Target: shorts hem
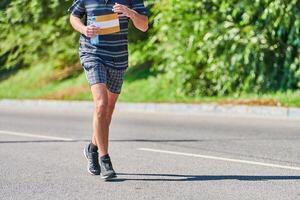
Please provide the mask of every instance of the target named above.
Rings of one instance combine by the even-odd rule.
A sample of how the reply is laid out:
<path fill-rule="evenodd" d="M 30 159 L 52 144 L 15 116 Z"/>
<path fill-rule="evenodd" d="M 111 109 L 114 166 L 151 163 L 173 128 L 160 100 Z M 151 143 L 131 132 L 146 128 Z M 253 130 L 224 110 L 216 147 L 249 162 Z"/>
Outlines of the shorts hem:
<path fill-rule="evenodd" d="M 108 88 L 107 88 L 111 93 L 118 94 L 118 95 L 122 92 L 120 91 L 113 91 Z"/>
<path fill-rule="evenodd" d="M 107 89 L 108 90 L 112 93 L 116 94 L 120 94 L 121 93 L 121 89 L 120 91 L 115 91 L 109 88 L 108 89 L 107 83 L 103 82 L 96 82 L 91 84 L 89 83 L 90 88 L 92 85 L 99 84 L 105 84 L 105 85 Z"/>
<path fill-rule="evenodd" d="M 94 82 L 92 83 L 88 83 L 91 88 L 92 85 L 99 84 L 105 84 L 107 88 L 107 83 L 105 82 Z"/>

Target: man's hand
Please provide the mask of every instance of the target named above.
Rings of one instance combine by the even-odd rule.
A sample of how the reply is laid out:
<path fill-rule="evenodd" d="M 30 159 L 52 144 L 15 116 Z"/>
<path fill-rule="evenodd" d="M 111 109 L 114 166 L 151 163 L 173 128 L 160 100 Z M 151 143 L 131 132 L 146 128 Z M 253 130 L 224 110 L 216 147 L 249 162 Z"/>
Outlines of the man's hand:
<path fill-rule="evenodd" d="M 82 22 L 80 18 L 72 15 L 70 15 L 70 22 L 73 28 L 82 34 L 83 34 L 88 37 L 92 37 L 91 38 L 95 37 L 100 29 L 100 28 L 93 25 L 85 26 Z"/>
<path fill-rule="evenodd" d="M 130 18 L 132 13 L 132 10 L 130 9 L 126 6 L 121 4 L 115 3 L 114 7 L 113 5 L 113 10 L 116 14 L 117 12 L 119 17 L 125 16 Z"/>
<path fill-rule="evenodd" d="M 91 38 L 95 37 L 98 33 L 98 32 L 100 29 L 100 28 L 93 25 L 88 25 L 90 26 L 85 26 L 84 31 L 84 35 Z"/>
<path fill-rule="evenodd" d="M 148 30 L 148 17 L 144 15 L 142 15 L 124 5 L 116 3 L 115 4 L 112 10 L 114 11 L 112 12 L 118 13 L 119 18 L 120 17 L 125 16 L 131 19 L 135 27 L 140 30 L 145 32 L 146 31 Z"/>

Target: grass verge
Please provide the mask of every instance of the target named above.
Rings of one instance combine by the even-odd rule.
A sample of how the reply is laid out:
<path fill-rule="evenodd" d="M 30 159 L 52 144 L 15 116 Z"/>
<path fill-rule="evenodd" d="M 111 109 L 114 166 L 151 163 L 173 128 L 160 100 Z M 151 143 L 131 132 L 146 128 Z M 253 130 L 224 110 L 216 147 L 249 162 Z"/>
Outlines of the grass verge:
<path fill-rule="evenodd" d="M 224 104 L 247 105 L 287 106 L 292 107 L 300 107 L 300 91 L 279 92 L 266 94 L 247 94 L 240 96 L 210 97 L 193 97 L 181 96 L 176 94 L 176 85 L 169 84 L 162 74 L 152 74 L 147 66 L 138 68 L 129 68 L 126 75 L 119 100 L 123 102 L 144 102 L 193 103 L 213 103 Z M 12 76 L 0 82 L 0 99 L 51 99 L 74 100 L 91 100 L 91 94 L 83 70 L 76 64 L 63 70 L 54 70 L 50 64 L 39 64 L 30 68 L 22 69 Z M 73 71 L 76 70 L 75 76 Z"/>

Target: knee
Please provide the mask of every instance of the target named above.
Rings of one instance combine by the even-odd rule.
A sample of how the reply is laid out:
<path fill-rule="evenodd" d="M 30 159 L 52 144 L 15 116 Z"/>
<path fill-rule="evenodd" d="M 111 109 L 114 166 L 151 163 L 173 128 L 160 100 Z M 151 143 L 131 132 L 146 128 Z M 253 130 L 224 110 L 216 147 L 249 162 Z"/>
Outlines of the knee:
<path fill-rule="evenodd" d="M 107 102 L 103 101 L 96 101 L 95 104 L 95 112 L 98 118 L 105 117 L 107 113 L 107 106 L 108 108 Z"/>

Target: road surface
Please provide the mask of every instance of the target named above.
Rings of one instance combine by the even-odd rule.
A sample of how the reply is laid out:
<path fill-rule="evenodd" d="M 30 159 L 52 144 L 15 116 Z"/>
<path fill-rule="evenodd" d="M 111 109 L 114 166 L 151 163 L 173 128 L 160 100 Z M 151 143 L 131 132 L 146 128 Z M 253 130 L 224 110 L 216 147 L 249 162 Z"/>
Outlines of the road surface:
<path fill-rule="evenodd" d="M 140 199 L 196 199 L 226 199 L 230 200 L 251 199 L 293 200 L 300 199 L 300 121 L 296 121 L 280 119 L 263 119 L 214 116 L 159 113 L 126 112 L 116 111 L 113 118 L 110 136 L 110 153 L 114 167 L 118 174 L 118 178 L 113 181 L 106 182 L 101 180 L 99 176 L 91 176 L 86 170 L 86 161 L 81 151 L 86 143 L 90 141 L 92 115 L 91 110 L 73 109 L 38 109 L 28 108 L 18 109 L 1 107 L 0 115 L 0 199 L 106 199 L 120 199 L 125 200 Z"/>

